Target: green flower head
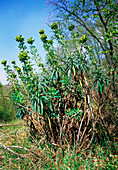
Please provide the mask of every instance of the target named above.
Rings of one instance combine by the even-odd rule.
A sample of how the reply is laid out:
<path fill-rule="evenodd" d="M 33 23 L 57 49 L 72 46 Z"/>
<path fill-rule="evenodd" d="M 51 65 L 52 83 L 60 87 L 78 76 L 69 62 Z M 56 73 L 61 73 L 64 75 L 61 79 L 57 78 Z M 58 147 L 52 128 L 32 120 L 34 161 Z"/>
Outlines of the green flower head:
<path fill-rule="evenodd" d="M 21 72 L 21 68 L 19 67 L 18 66 L 16 70 L 19 74 Z"/>
<path fill-rule="evenodd" d="M 11 63 L 14 64 L 15 64 L 15 60 L 12 60 Z"/>
<path fill-rule="evenodd" d="M 39 29 L 39 34 L 44 34 L 44 30 L 42 28 L 40 31 Z"/>
<path fill-rule="evenodd" d="M 43 33 L 42 35 L 41 33 L 41 39 L 44 43 L 46 41 L 47 37 L 47 35 Z"/>
<path fill-rule="evenodd" d="M 39 67 L 44 67 L 44 64 L 43 63 L 39 63 Z"/>
<path fill-rule="evenodd" d="M 87 36 L 86 35 L 82 35 L 82 36 L 83 37 L 79 38 L 79 42 L 81 43 L 85 43 L 87 40 Z"/>
<path fill-rule="evenodd" d="M 53 22 L 51 26 L 51 29 L 57 29 L 58 27 L 57 23 Z"/>
<path fill-rule="evenodd" d="M 5 67 L 7 63 L 7 60 L 2 60 L 1 63 L 1 65 L 2 63 Z"/>
<path fill-rule="evenodd" d="M 20 36 L 17 36 L 15 40 L 18 42 L 23 42 L 24 41 L 24 37 L 22 35 L 18 35 Z"/>
<path fill-rule="evenodd" d="M 53 44 L 53 40 L 51 39 L 47 41 L 49 42 L 48 43 L 52 45 Z"/>
<path fill-rule="evenodd" d="M 32 38 L 27 39 L 27 43 L 31 44 L 32 45 L 35 40 L 31 37 Z"/>
<path fill-rule="evenodd" d="M 13 77 L 11 78 L 16 78 L 16 74 L 14 73 L 13 72 L 11 76 Z"/>
<path fill-rule="evenodd" d="M 75 25 L 71 25 L 68 27 L 69 31 L 72 31 L 75 27 Z"/>
<path fill-rule="evenodd" d="M 20 52 L 18 56 L 21 62 L 26 62 L 24 61 L 28 60 L 28 56 L 26 52 L 25 51 L 21 51 L 23 52 Z"/>

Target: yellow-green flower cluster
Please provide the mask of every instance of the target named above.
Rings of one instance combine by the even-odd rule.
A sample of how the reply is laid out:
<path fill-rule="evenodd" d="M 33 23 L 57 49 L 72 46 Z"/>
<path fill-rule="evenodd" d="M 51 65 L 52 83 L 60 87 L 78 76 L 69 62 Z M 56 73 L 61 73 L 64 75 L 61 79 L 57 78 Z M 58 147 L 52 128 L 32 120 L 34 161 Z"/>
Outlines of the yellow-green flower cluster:
<path fill-rule="evenodd" d="M 24 41 L 24 37 L 22 35 L 18 35 L 20 36 L 17 36 L 15 40 L 18 42 L 23 42 Z"/>
<path fill-rule="evenodd" d="M 27 39 L 27 43 L 31 44 L 32 45 L 35 40 L 31 37 L 32 38 Z"/>
<path fill-rule="evenodd" d="M 14 64 L 15 64 L 15 60 L 12 60 L 11 63 Z"/>
<path fill-rule="evenodd" d="M 44 30 L 42 28 L 40 31 L 39 29 L 39 34 L 44 34 Z"/>
<path fill-rule="evenodd" d="M 14 73 L 13 72 L 11 76 L 13 77 L 11 78 L 16 78 L 16 74 Z"/>
<path fill-rule="evenodd" d="M 53 40 L 51 38 L 50 40 L 49 38 L 48 43 L 52 45 L 53 44 Z"/>
<path fill-rule="evenodd" d="M 84 43 L 88 40 L 87 39 L 86 35 L 82 35 L 81 39 L 80 37 L 79 40 L 80 43 Z"/>
<path fill-rule="evenodd" d="M 39 67 L 44 67 L 44 64 L 43 63 L 39 63 Z"/>
<path fill-rule="evenodd" d="M 47 35 L 43 33 L 42 35 L 41 33 L 41 37 L 40 37 L 43 42 L 45 42 L 47 39 Z"/>
<path fill-rule="evenodd" d="M 6 66 L 7 60 L 2 60 L 1 63 L 2 64 L 5 66 Z"/>
<path fill-rule="evenodd" d="M 18 56 L 21 62 L 26 62 L 24 61 L 28 60 L 28 56 L 26 52 L 25 51 L 21 51 L 23 52 L 20 52 Z"/>
<path fill-rule="evenodd" d="M 57 23 L 53 22 L 51 26 L 51 29 L 57 29 L 58 27 Z"/>
<path fill-rule="evenodd" d="M 19 74 L 21 72 L 21 68 L 19 67 L 18 66 L 16 70 Z"/>

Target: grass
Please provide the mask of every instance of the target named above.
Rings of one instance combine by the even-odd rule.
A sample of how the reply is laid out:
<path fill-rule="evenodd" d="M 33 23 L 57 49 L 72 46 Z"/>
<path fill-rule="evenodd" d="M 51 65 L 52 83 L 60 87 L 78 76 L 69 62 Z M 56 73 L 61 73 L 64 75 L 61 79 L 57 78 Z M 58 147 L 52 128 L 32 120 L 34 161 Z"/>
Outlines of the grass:
<path fill-rule="evenodd" d="M 0 170 L 25 170 L 29 169 L 34 170 L 43 169 L 48 170 L 52 169 L 57 170 L 97 170 L 101 169 L 106 170 L 106 169 L 110 170 L 114 170 L 118 169 L 117 159 L 117 155 L 112 153 L 112 148 L 109 148 L 108 144 L 105 144 L 104 146 L 93 144 L 89 150 L 77 153 L 73 148 L 73 151 L 69 145 L 69 143 L 66 150 L 62 150 L 61 147 L 57 149 L 57 151 L 48 145 L 45 140 L 40 141 L 36 140 L 33 144 L 30 140 L 28 127 L 24 126 L 12 126 L 8 127 L 4 127 L 0 128 L 0 143 L 4 145 L 0 145 Z M 16 121 L 9 122 L 6 124 L 21 124 L 25 122 L 18 120 L 14 120 Z"/>

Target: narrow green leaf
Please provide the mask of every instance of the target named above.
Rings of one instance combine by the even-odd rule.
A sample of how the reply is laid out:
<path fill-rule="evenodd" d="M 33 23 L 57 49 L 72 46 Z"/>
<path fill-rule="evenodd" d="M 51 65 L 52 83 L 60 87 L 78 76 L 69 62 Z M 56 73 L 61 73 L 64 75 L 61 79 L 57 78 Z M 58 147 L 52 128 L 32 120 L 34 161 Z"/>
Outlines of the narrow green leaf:
<path fill-rule="evenodd" d="M 47 102 L 48 98 L 45 96 L 41 96 L 41 99 L 45 99 Z"/>
<path fill-rule="evenodd" d="M 65 92 L 65 97 L 67 94 L 67 89 Z"/>
<path fill-rule="evenodd" d="M 95 87 L 97 83 L 97 82 L 96 80 L 92 87 L 92 89 L 93 91 Z"/>
<path fill-rule="evenodd" d="M 32 113 L 35 109 L 35 100 L 33 100 L 32 103 Z"/>
<path fill-rule="evenodd" d="M 100 92 L 102 95 L 102 91 L 103 87 L 102 89 L 103 85 L 102 87 L 103 84 L 100 84 Z"/>
<path fill-rule="evenodd" d="M 58 79 L 58 72 L 56 70 L 56 79 Z"/>
<path fill-rule="evenodd" d="M 75 73 L 75 69 L 74 65 L 72 69 L 73 69 L 74 77 L 76 72 Z"/>
<path fill-rule="evenodd" d="M 58 98 L 62 96 L 60 96 L 55 96 L 52 98 Z"/>
<path fill-rule="evenodd" d="M 40 99 L 41 111 L 42 116 L 43 114 L 43 103 L 41 99 Z"/>
<path fill-rule="evenodd" d="M 99 92 L 99 84 L 100 84 L 98 80 L 97 92 L 98 94 Z"/>

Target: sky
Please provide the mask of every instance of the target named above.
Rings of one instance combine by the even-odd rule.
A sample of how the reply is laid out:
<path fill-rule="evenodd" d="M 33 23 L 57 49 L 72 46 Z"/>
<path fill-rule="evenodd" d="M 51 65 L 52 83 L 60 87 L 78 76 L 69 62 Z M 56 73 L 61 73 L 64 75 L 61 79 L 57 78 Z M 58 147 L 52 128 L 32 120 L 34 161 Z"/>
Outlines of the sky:
<path fill-rule="evenodd" d="M 48 18 L 50 14 L 50 10 L 46 4 L 46 0 L 0 0 L 0 82 L 4 85 L 8 83 L 6 80 L 6 75 L 4 69 L 4 68 L 1 64 L 1 60 L 3 60 L 3 59 L 8 61 L 8 64 L 11 64 L 11 61 L 14 60 L 18 63 L 18 52 L 19 54 L 18 44 L 15 40 L 16 36 L 20 34 L 24 36 L 26 40 L 31 37 L 35 38 L 35 43 L 34 43 L 39 51 L 40 56 L 41 56 L 43 61 L 45 61 L 45 54 L 42 43 L 40 39 L 39 31 L 40 29 L 44 29 L 49 38 L 51 35 L 51 31 L 49 27 L 46 23 L 48 23 Z"/>

